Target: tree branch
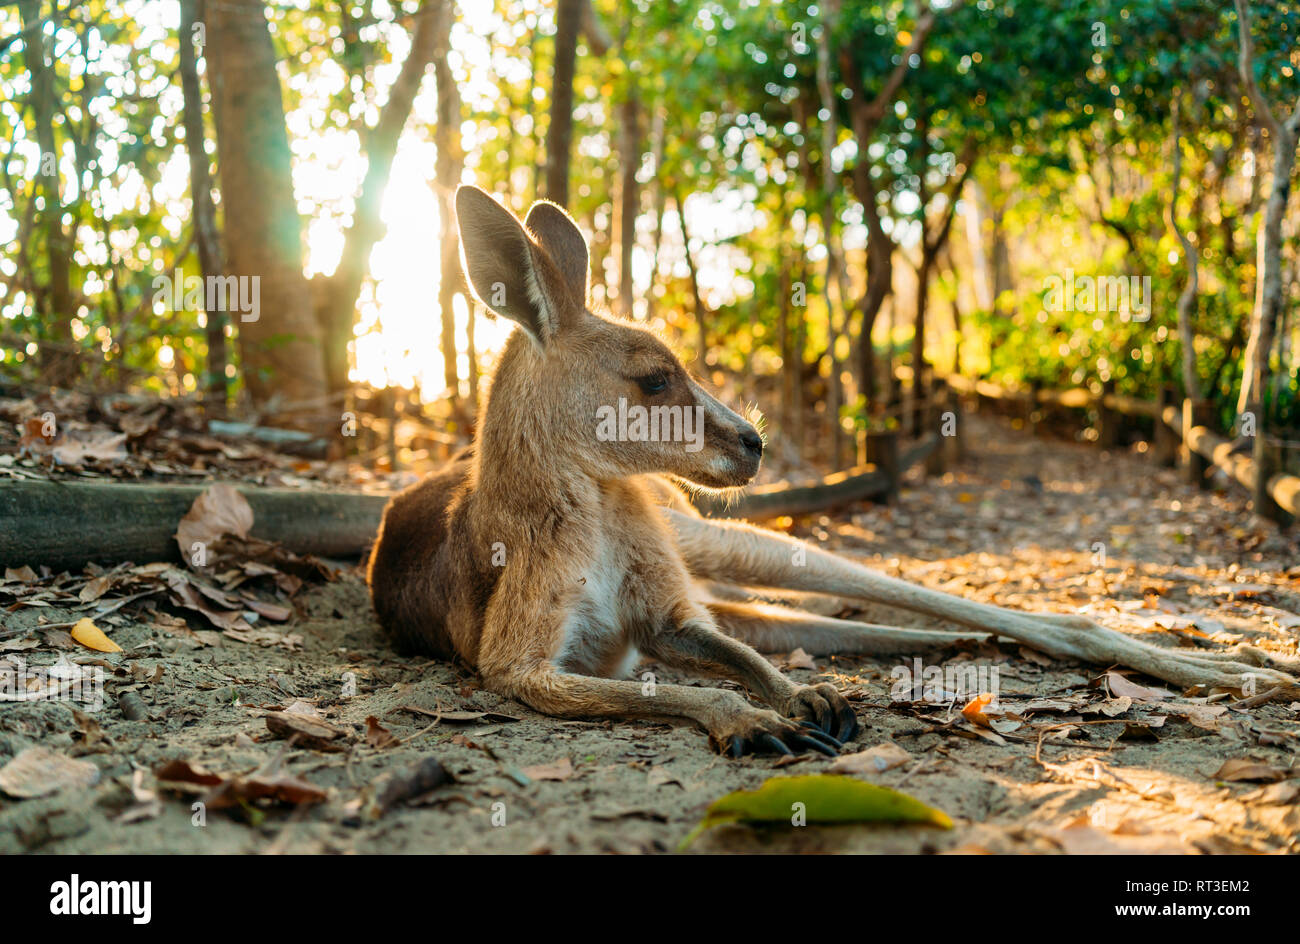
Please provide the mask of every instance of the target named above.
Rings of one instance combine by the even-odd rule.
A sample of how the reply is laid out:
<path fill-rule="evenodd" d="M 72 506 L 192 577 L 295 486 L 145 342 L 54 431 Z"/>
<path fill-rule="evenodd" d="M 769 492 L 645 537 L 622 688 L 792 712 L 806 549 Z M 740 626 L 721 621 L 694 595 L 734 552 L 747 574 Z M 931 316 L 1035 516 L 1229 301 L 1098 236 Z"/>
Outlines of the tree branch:
<path fill-rule="evenodd" d="M 1279 122 L 1258 86 L 1254 76 L 1254 47 L 1251 32 L 1251 18 L 1246 0 L 1233 0 L 1238 15 L 1239 51 L 1238 63 L 1240 76 L 1255 109 L 1273 135 L 1281 134 Z M 1297 103 L 1297 114 L 1300 115 L 1300 103 Z"/>

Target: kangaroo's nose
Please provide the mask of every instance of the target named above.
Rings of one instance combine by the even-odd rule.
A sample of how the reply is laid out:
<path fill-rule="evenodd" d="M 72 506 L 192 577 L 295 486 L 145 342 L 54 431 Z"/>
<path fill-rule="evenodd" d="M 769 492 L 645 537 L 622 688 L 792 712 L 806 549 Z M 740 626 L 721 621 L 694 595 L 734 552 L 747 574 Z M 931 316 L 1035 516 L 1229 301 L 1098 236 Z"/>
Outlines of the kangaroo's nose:
<path fill-rule="evenodd" d="M 740 433 L 740 440 L 745 449 L 755 457 L 761 457 L 763 450 L 763 439 L 752 429 L 748 429 Z"/>

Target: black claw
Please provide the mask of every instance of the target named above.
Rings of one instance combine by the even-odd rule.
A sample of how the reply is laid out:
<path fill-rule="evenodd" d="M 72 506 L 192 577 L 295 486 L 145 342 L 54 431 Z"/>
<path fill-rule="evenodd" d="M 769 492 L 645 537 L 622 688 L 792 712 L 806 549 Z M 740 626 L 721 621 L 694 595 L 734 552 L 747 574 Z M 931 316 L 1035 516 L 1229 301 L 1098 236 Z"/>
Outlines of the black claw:
<path fill-rule="evenodd" d="M 806 727 L 807 731 L 803 736 L 817 740 L 822 743 L 837 748 L 843 747 L 843 744 L 834 736 L 823 731 L 817 726 L 804 722 L 800 722 Z"/>
<path fill-rule="evenodd" d="M 793 753 L 783 742 L 771 734 L 764 733 L 759 736 L 759 742 L 765 745 L 771 750 L 776 753 L 784 755 L 792 755 Z"/>
<path fill-rule="evenodd" d="M 835 736 L 842 742 L 850 740 L 858 733 L 859 726 L 856 716 L 851 707 L 846 706 L 838 714 L 838 729 Z"/>
<path fill-rule="evenodd" d="M 836 750 L 818 740 L 810 736 L 799 733 L 789 735 L 788 742 L 793 746 L 799 747 L 808 750 L 813 750 L 830 757 L 834 757 L 838 756 Z"/>
<path fill-rule="evenodd" d="M 733 735 L 730 740 L 727 754 L 733 758 L 740 758 L 745 752 L 745 740 L 738 735 Z"/>

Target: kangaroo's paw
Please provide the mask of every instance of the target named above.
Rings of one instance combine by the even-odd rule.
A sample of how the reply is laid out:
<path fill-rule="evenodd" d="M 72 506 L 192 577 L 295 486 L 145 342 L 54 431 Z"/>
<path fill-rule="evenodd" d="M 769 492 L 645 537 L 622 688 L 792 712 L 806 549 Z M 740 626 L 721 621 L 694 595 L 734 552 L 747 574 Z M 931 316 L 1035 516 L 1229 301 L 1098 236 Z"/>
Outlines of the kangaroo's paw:
<path fill-rule="evenodd" d="M 1073 658 L 1096 664 L 1121 664 L 1183 687 L 1201 686 L 1234 689 L 1252 692 L 1276 689 L 1276 698 L 1300 698 L 1300 678 L 1295 660 L 1287 657 L 1275 657 L 1251 646 L 1241 645 L 1218 651 L 1168 649 L 1098 625 L 1083 617 L 1064 614 L 1039 614 L 1031 617 L 1038 626 L 1009 633 L 1020 642 L 1059 658 Z"/>
<path fill-rule="evenodd" d="M 772 753 L 786 755 L 815 751 L 834 757 L 842 746 L 841 742 L 810 722 L 797 722 L 783 717 L 775 711 L 750 708 L 715 725 L 709 732 L 710 742 L 715 751 L 729 757 L 738 758 L 747 754 L 759 754 Z"/>
<path fill-rule="evenodd" d="M 785 705 L 779 706 L 784 714 L 797 720 L 814 723 L 821 731 L 834 737 L 839 742 L 848 742 L 858 733 L 859 727 L 853 708 L 838 690 L 829 682 L 794 688 L 792 696 Z"/>

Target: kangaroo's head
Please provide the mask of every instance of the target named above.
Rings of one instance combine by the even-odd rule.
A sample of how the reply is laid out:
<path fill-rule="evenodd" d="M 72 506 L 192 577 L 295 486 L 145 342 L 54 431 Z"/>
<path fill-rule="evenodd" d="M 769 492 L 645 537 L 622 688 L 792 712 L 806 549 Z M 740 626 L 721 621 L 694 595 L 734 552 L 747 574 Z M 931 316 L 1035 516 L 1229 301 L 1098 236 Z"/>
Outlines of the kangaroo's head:
<path fill-rule="evenodd" d="M 519 324 L 528 340 L 512 337 L 496 373 L 481 433 L 486 453 L 497 445 L 506 450 L 533 454 L 601 480 L 646 473 L 666 473 L 706 487 L 721 488 L 745 485 L 757 472 L 764 443 L 752 424 L 711 396 L 691 377 L 677 356 L 653 333 L 641 327 L 597 315 L 587 308 L 589 258 L 587 242 L 573 220 L 557 204 L 535 203 L 523 223 L 482 189 L 462 186 L 456 194 L 456 205 L 465 274 L 475 296 L 491 310 Z"/>

